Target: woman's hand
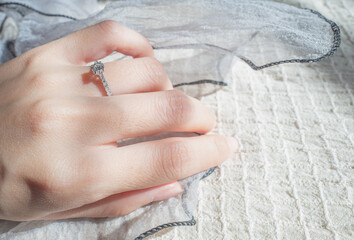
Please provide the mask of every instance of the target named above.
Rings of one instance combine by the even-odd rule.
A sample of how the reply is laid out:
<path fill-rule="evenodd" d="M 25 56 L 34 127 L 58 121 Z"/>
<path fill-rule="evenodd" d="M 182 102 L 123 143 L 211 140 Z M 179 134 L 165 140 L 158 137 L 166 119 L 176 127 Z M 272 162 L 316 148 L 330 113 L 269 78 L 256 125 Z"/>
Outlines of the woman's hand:
<path fill-rule="evenodd" d="M 213 128 L 215 121 L 213 114 L 197 100 L 187 96 L 181 92 L 174 90 L 162 66 L 153 56 L 152 48 L 146 39 L 136 32 L 124 27 L 113 21 L 105 21 L 34 49 L 0 66 L 0 218 L 18 221 L 41 219 L 57 219 L 64 218 L 122 216 L 150 202 L 169 198 L 178 194 L 182 191 L 181 187 L 176 181 L 219 164 L 230 156 L 231 152 L 237 150 L 237 144 L 234 139 L 217 135 L 171 138 L 134 144 L 117 148 L 116 141 L 128 138 L 151 135 L 164 132 L 195 132 L 206 133 Z M 103 96 L 104 89 L 100 80 L 95 78 L 86 64 L 104 57 L 116 50 L 135 59 L 110 62 L 105 64 L 105 76 L 113 93 L 111 97 Z"/>

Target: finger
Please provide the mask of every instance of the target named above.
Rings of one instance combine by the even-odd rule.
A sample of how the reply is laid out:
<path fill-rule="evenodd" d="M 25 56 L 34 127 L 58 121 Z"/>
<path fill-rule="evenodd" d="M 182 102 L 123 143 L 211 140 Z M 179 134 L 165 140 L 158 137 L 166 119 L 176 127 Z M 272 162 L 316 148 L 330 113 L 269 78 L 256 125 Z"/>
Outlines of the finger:
<path fill-rule="evenodd" d="M 173 88 L 171 81 L 169 80 L 165 71 L 161 63 L 156 58 L 147 57 L 141 58 L 108 62 L 104 64 L 105 66 L 104 75 L 113 95 L 133 93 L 148 92 L 168 90 Z M 83 81 L 72 81 L 72 79 L 68 79 L 68 85 L 71 90 L 75 91 L 76 95 L 81 92 L 86 96 L 99 96 L 106 95 L 101 79 L 92 73 L 89 67 L 81 67 L 77 70 L 83 71 L 80 74 Z M 72 86 L 74 83 L 76 86 Z"/>
<path fill-rule="evenodd" d="M 166 183 L 184 178 L 218 165 L 227 159 L 234 152 L 238 151 L 238 146 L 237 142 L 234 138 L 217 135 L 203 135 L 203 136 L 184 138 L 169 138 L 161 140 L 145 142 L 118 148 L 103 148 L 99 150 L 92 161 L 87 161 L 87 177 L 92 183 L 90 193 L 91 197 L 100 199 L 103 196 L 109 196 L 113 193 L 128 191 L 135 189 L 141 189 Z"/>
<path fill-rule="evenodd" d="M 57 52 L 74 64 L 84 64 L 107 56 L 115 51 L 134 57 L 153 57 L 153 50 L 147 39 L 137 32 L 111 20 L 107 20 L 78 31 L 63 38 L 56 41 L 56 46 Z"/>
<path fill-rule="evenodd" d="M 113 217 L 124 216 L 137 209 L 152 202 L 157 201 L 165 200 L 175 196 L 183 192 L 182 186 L 177 182 L 171 182 L 173 183 L 166 184 L 159 186 L 146 189 L 138 190 L 116 194 L 93 203 L 82 206 L 78 208 L 56 213 L 51 214 L 45 217 L 46 220 L 53 219 L 79 218 L 84 217 Z"/>
<path fill-rule="evenodd" d="M 215 123 L 215 118 L 212 112 L 198 100 L 188 96 L 177 90 L 171 90 L 167 91 L 124 95 L 118 96 L 113 96 L 109 98 L 89 98 L 85 104 L 89 109 L 89 116 L 82 120 L 87 122 L 82 126 L 86 129 L 90 129 L 91 133 L 87 138 L 90 144 L 102 144 L 116 141 L 121 139 L 152 135 L 164 132 L 194 132 L 205 133 L 210 131 L 213 127 Z"/>

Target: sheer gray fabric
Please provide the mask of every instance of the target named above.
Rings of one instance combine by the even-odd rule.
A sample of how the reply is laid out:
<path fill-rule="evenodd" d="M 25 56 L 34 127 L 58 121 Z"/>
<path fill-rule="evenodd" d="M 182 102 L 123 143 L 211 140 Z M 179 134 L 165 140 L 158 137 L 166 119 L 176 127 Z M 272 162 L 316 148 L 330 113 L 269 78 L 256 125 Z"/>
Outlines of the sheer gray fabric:
<path fill-rule="evenodd" d="M 66 35 L 77 30 L 107 19 L 112 19 L 138 31 L 148 38 L 155 50 L 156 55 L 163 63 L 170 78 L 175 86 L 198 83 L 215 83 L 226 86 L 230 69 L 235 60 L 243 60 L 252 68 L 256 70 L 283 63 L 296 62 L 311 62 L 318 61 L 333 54 L 340 45 L 339 29 L 336 24 L 314 11 L 265 0 L 190 0 L 172 1 L 150 0 L 129 0 L 110 3 L 101 11 L 100 5 L 95 1 L 73 0 L 69 1 L 61 0 L 50 1 L 42 0 L 29 0 L 27 1 L 0 1 L 0 18 L 2 22 L 0 46 L 0 64 L 30 49 Z M 197 192 L 200 179 L 212 173 L 213 169 L 195 175 L 181 181 L 185 191 L 182 196 L 148 205 L 124 217 L 107 219 L 91 219 L 25 222 L 20 224 L 4 221 L 0 225 L 0 239 L 26 239 L 26 233 L 30 232 L 37 236 L 53 236 L 60 239 L 84 239 L 91 238 L 114 239 L 140 239 L 166 227 L 195 224 L 193 213 L 197 200 Z M 117 53 L 114 58 L 123 57 Z M 143 141 L 144 137 L 134 141 Z M 18 35 L 11 34 L 18 31 Z M 60 230 L 60 237 L 56 236 Z"/>

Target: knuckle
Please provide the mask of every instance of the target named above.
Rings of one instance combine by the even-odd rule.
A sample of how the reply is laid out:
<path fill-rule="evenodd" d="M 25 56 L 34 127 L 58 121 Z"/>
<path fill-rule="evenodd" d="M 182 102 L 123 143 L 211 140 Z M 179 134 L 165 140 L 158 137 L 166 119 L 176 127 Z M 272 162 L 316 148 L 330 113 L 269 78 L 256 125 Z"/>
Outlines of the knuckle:
<path fill-rule="evenodd" d="M 25 68 L 26 70 L 30 69 L 34 69 L 39 67 L 42 66 L 43 63 L 45 63 L 45 60 L 43 52 L 38 48 L 33 48 L 35 49 L 32 49 L 23 54 L 23 58 L 25 59 Z"/>
<path fill-rule="evenodd" d="M 30 131 L 34 134 L 41 134 L 45 132 L 51 127 L 47 125 L 53 120 L 53 104 L 48 102 L 48 100 L 40 100 L 31 105 L 28 115 L 28 121 L 30 129 Z"/>
<path fill-rule="evenodd" d="M 167 125 L 171 124 L 172 125 L 180 125 L 184 123 L 188 116 L 191 111 L 192 104 L 190 99 L 188 96 L 177 90 L 172 90 L 167 92 L 165 93 L 167 93 L 164 97 L 163 101 L 159 100 L 156 101 L 158 101 L 159 111 L 157 111 L 161 118 L 167 121 Z"/>
<path fill-rule="evenodd" d="M 100 33 L 97 35 L 101 35 L 105 36 L 106 39 L 109 46 L 107 46 L 108 48 L 113 50 L 116 46 L 116 43 L 115 43 L 118 37 L 118 34 L 125 34 L 122 32 L 124 28 L 123 29 L 122 25 L 117 22 L 113 20 L 106 20 L 97 24 L 98 30 Z"/>
<path fill-rule="evenodd" d="M 50 210 L 57 209 L 61 208 L 65 198 L 69 195 L 71 195 L 70 191 L 73 187 L 72 188 L 73 182 L 72 184 L 73 179 L 70 177 L 68 172 L 59 171 L 53 163 L 49 164 L 44 164 L 41 166 L 47 170 L 44 171 L 34 170 L 30 177 L 25 178 L 26 185 L 30 192 L 32 197 L 31 201 L 34 207 L 38 207 L 45 210 L 46 209 Z"/>
<path fill-rule="evenodd" d="M 33 134 L 44 134 L 53 130 L 61 130 L 65 127 L 64 123 L 67 119 L 70 111 L 67 111 L 67 107 L 63 105 L 58 104 L 56 100 L 50 99 L 44 99 L 36 101 L 38 102 L 33 103 L 29 110 L 28 115 L 28 122 L 30 130 Z"/>
<path fill-rule="evenodd" d="M 116 43 L 118 38 L 119 40 L 120 36 L 120 35 L 124 35 L 124 29 L 125 29 L 122 25 L 117 22 L 113 20 L 106 20 L 97 24 L 97 29 L 95 26 L 94 31 L 97 32 L 95 31 L 99 32 L 95 35 L 102 36 L 104 36 L 105 40 L 104 39 L 108 53 L 107 51 L 107 54 L 116 49 Z M 129 48 L 129 45 L 125 46 L 123 47 L 125 48 Z M 124 42 L 120 44 L 124 45 Z"/>
<path fill-rule="evenodd" d="M 136 69 L 141 72 L 142 76 L 142 78 L 146 81 L 148 86 L 152 89 L 156 89 L 156 88 L 160 89 L 166 85 L 167 79 L 168 81 L 167 75 L 162 64 L 155 58 L 151 57 L 147 57 L 143 59 L 142 59 L 140 67 L 142 69 Z"/>
<path fill-rule="evenodd" d="M 119 31 L 121 28 L 121 24 L 113 20 L 105 20 L 101 22 L 96 25 L 105 33 L 113 33 Z"/>
<path fill-rule="evenodd" d="M 190 161 L 191 157 L 191 150 L 189 146 L 185 143 L 179 140 L 173 140 L 167 144 L 161 151 L 161 155 L 158 159 L 159 159 L 159 164 L 160 166 L 155 169 L 160 169 L 163 176 L 170 180 L 175 180 L 185 176 L 185 170 L 186 164 Z"/>

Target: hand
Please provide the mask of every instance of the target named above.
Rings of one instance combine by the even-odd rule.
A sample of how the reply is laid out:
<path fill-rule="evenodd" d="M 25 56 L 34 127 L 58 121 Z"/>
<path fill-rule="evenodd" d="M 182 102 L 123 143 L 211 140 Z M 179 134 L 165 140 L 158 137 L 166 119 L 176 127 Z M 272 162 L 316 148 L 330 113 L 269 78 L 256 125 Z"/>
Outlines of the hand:
<path fill-rule="evenodd" d="M 238 148 L 235 139 L 216 135 L 170 138 L 134 144 L 117 148 L 116 140 L 156 134 L 166 132 L 193 132 L 206 133 L 213 128 L 215 121 L 213 113 L 198 101 L 174 89 L 162 66 L 154 57 L 152 48 L 146 39 L 136 32 L 120 25 L 113 21 L 105 21 L 34 49 L 0 66 L 0 218 L 17 221 L 85 217 L 108 217 L 124 215 L 150 202 L 169 198 L 180 193 L 183 189 L 176 181 L 219 164 L 230 156 L 231 152 Z M 133 59 L 109 62 L 105 64 L 105 76 L 113 93 L 112 97 L 102 96 L 104 89 L 101 81 L 94 78 L 87 63 L 103 58 L 114 51 L 135 57 Z"/>

